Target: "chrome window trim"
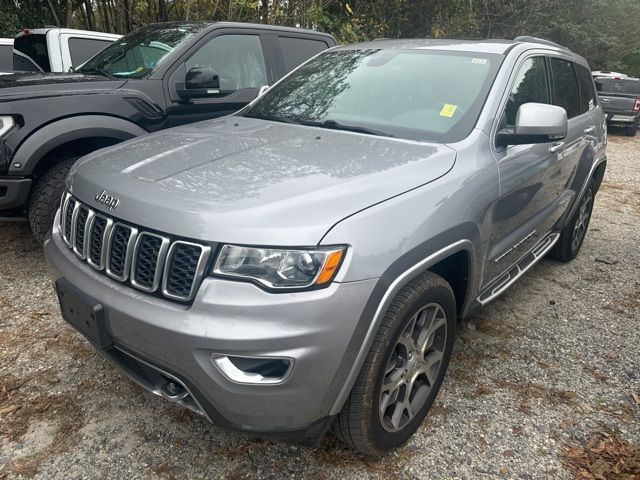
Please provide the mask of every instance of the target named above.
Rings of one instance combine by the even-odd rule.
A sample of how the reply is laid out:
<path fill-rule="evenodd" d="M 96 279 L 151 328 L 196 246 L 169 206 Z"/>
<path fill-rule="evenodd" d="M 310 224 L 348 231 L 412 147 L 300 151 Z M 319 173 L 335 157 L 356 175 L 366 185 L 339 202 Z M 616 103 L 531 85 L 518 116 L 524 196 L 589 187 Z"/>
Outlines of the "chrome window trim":
<path fill-rule="evenodd" d="M 87 258 L 86 252 L 87 248 L 87 240 L 89 231 L 88 228 L 92 222 L 95 212 L 91 208 L 84 204 L 80 204 L 78 208 L 78 213 L 82 209 L 87 209 L 87 219 L 85 225 L 84 233 L 82 241 L 82 252 L 78 251 L 77 246 L 75 241 L 74 241 L 72 249 L 77 256 L 83 260 Z M 74 221 L 74 226 L 77 231 L 77 226 Z"/>
<path fill-rule="evenodd" d="M 172 244 L 167 253 L 163 270 L 162 283 L 162 294 L 168 298 L 183 301 L 188 301 L 192 299 L 196 290 L 199 286 L 211 252 L 211 247 L 204 245 L 191 242 L 178 240 Z M 197 247 L 200 249 L 200 255 L 194 276 L 188 296 L 183 296 L 172 294 L 167 291 L 167 284 L 170 264 L 175 248 L 179 245 L 187 245 Z"/>
<path fill-rule="evenodd" d="M 153 233 L 145 231 L 138 234 L 135 245 L 133 250 L 130 276 L 132 285 L 140 290 L 151 293 L 157 290 L 164 272 L 165 260 L 169 247 L 170 242 L 169 238 Z M 138 253 L 141 240 L 144 236 L 148 236 L 158 238 L 161 240 L 161 244 L 156 264 L 153 282 L 151 288 L 142 285 L 137 282 L 135 276 Z"/>
<path fill-rule="evenodd" d="M 108 250 L 106 248 L 107 240 L 109 237 L 113 223 L 114 223 L 112 219 L 99 213 L 95 213 L 91 220 L 91 223 L 89 231 L 89 235 L 86 239 L 90 240 L 93 231 L 93 227 L 96 219 L 99 217 L 103 219 L 107 222 L 104 233 L 103 233 L 101 250 L 100 255 L 100 260 L 99 264 L 94 263 L 89 255 L 86 255 L 87 263 L 91 266 L 97 270 L 101 271 L 105 268 L 106 260 L 106 254 Z"/>
<path fill-rule="evenodd" d="M 138 234 L 138 229 L 129 225 L 119 222 L 114 222 L 109 234 L 105 258 L 105 273 L 112 278 L 122 282 L 126 282 L 129 276 L 133 251 L 132 245 L 134 245 Z M 122 275 L 118 275 L 111 270 L 110 265 L 110 255 L 114 233 L 117 227 L 122 227 L 130 229 L 131 233 L 126 247 L 125 258 Z"/>

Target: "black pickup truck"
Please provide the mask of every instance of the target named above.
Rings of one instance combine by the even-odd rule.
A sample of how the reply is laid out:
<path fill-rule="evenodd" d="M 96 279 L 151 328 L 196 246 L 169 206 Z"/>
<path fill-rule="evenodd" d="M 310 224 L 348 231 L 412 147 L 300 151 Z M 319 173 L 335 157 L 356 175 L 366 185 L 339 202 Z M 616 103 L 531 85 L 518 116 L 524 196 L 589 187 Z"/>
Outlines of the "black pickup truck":
<path fill-rule="evenodd" d="M 597 77 L 595 80 L 598 98 L 606 117 L 608 124 L 614 124 L 624 126 L 626 136 L 635 136 L 640 122 L 640 79 L 636 78 Z"/>
<path fill-rule="evenodd" d="M 0 77 L 0 217 L 27 215 L 35 237 L 41 240 L 51 225 L 63 189 L 64 179 L 76 159 L 99 149 L 135 137 L 170 127 L 229 114 L 245 106 L 269 86 L 307 59 L 337 43 L 331 35 L 313 31 L 282 27 L 235 23 L 187 23 L 181 22 L 150 25 L 123 37 L 99 53 L 74 72 L 66 74 L 44 74 L 10 75 Z"/>

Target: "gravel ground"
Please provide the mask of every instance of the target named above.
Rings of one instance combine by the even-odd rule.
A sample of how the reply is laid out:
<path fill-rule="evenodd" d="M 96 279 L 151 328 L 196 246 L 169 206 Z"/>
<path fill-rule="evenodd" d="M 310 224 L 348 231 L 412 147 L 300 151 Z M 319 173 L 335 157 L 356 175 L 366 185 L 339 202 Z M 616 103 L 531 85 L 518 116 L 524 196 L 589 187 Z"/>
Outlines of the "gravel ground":
<path fill-rule="evenodd" d="M 146 392 L 122 376 L 61 319 L 39 246 L 32 240 L 25 223 L 0 223 L 0 478 L 6 478 L 231 478 L 470 478 L 572 478 L 577 472 L 566 464 L 566 452 L 585 457 L 585 447 L 600 431 L 640 457 L 640 425 L 638 421 L 640 395 L 640 258 L 638 236 L 640 214 L 640 139 L 610 136 L 608 171 L 597 199 L 590 230 L 579 257 L 567 266 L 545 259 L 499 299 L 462 324 L 448 376 L 428 419 L 407 446 L 381 460 L 368 460 L 350 451 L 328 435 L 317 450 L 226 432 Z M 595 449 L 587 461 L 598 464 L 603 449 Z M 614 471 L 608 478 L 621 478 Z"/>

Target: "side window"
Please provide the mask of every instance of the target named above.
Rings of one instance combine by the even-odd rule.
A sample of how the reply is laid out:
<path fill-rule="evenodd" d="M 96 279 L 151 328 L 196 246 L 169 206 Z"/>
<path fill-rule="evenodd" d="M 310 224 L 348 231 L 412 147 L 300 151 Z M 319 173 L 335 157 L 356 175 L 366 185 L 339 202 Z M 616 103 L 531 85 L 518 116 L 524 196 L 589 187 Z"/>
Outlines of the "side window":
<path fill-rule="evenodd" d="M 582 66 L 575 64 L 576 68 L 580 87 L 580 111 L 583 113 L 592 109 L 597 105 L 597 100 L 593 85 L 593 80 L 589 70 Z"/>
<path fill-rule="evenodd" d="M 73 67 L 77 67 L 111 44 L 113 42 L 86 38 L 70 37 L 68 43 Z"/>
<path fill-rule="evenodd" d="M 566 110 L 568 119 L 575 117 L 580 114 L 580 100 L 576 75 L 573 64 L 573 62 L 558 58 L 551 58 L 551 63 L 554 81 L 554 104 L 558 106 L 562 107 Z"/>
<path fill-rule="evenodd" d="M 198 50 L 186 63 L 186 70 L 196 67 L 209 67 L 215 70 L 220 80 L 220 90 L 225 91 L 233 91 L 245 88 L 258 88 L 268 84 L 264 58 L 259 35 L 245 35 L 229 34 L 215 37 Z"/>
<path fill-rule="evenodd" d="M 7 72 L 13 70 L 13 55 L 12 57 L 13 45 L 0 45 L 0 71 Z"/>
<path fill-rule="evenodd" d="M 328 48 L 328 46 L 325 42 L 301 38 L 285 37 L 278 37 L 278 41 L 283 54 L 286 71 L 289 72 L 313 56 Z"/>
<path fill-rule="evenodd" d="M 13 66 L 12 70 L 18 72 L 42 72 L 43 70 L 34 62 L 30 58 L 25 55 L 21 54 L 17 52 L 13 52 Z"/>
<path fill-rule="evenodd" d="M 550 91 L 549 87 L 546 63 L 544 57 L 533 57 L 526 60 L 520 68 L 518 72 L 509 97 L 505 110 L 504 123 L 508 126 L 514 126 L 517 112 L 520 106 L 525 103 L 550 103 Z"/>

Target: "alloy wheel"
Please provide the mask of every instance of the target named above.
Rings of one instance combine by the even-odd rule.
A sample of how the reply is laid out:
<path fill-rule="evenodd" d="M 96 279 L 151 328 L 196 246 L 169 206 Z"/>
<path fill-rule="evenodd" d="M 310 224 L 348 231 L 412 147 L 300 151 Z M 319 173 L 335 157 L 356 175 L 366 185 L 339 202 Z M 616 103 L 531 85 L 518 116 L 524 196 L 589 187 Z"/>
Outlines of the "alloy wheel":
<path fill-rule="evenodd" d="M 591 189 L 588 189 L 583 198 L 580 204 L 577 218 L 574 227 L 572 238 L 572 248 L 574 251 L 578 249 L 582 242 L 586 234 L 590 217 L 591 216 L 593 196 Z"/>
<path fill-rule="evenodd" d="M 395 432 L 404 428 L 420 411 L 425 404 L 440 372 L 447 335 L 447 317 L 442 305 L 431 303 L 422 307 L 411 318 L 402 332 L 386 364 L 379 401 L 379 412 L 381 423 L 386 431 Z"/>

